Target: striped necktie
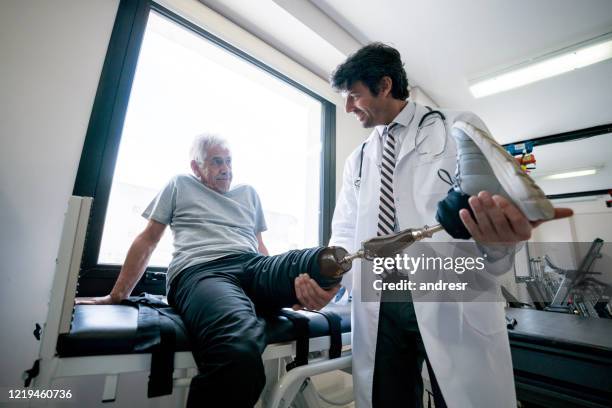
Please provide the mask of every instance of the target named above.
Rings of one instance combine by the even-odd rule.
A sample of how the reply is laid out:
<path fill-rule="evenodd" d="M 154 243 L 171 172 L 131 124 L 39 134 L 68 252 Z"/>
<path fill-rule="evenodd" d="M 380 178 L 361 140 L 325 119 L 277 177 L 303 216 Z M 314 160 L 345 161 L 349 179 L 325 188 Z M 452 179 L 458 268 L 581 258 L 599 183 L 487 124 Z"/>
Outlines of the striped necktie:
<path fill-rule="evenodd" d="M 391 132 L 398 123 L 392 123 L 383 130 L 383 139 L 384 143 L 381 166 L 381 185 L 377 236 L 388 235 L 394 232 L 395 228 L 395 207 L 393 195 L 393 176 L 395 165 L 395 138 Z"/>

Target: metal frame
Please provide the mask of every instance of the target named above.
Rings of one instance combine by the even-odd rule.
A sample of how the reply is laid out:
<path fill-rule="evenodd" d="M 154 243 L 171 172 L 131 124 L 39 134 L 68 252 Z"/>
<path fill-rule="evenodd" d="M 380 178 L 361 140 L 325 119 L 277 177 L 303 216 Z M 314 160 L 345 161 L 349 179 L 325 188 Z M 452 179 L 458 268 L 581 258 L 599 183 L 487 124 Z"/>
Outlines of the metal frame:
<path fill-rule="evenodd" d="M 234 46 L 151 0 L 121 0 L 119 6 L 94 103 L 73 191 L 75 196 L 86 196 L 95 198 L 82 265 L 85 274 L 89 272 L 114 280 L 120 268 L 115 265 L 101 265 L 97 262 L 115 165 L 136 66 L 150 10 L 155 11 L 281 80 L 317 100 L 322 104 L 321 139 L 323 147 L 322 158 L 319 244 L 325 244 L 331 235 L 331 220 L 335 203 L 335 105 L 306 87 Z M 147 280 L 150 272 L 165 272 L 167 268 L 149 267 L 143 279 Z"/>
<path fill-rule="evenodd" d="M 574 198 L 578 197 L 582 197 L 602 195 L 608 195 L 612 196 L 612 189 L 604 189 L 600 190 L 596 190 L 579 192 L 548 195 L 546 197 L 552 200 L 557 199 Z"/>
<path fill-rule="evenodd" d="M 588 138 L 608 133 L 612 133 L 612 123 L 570 131 L 552 135 L 536 137 L 535 138 L 518 141 L 504 144 L 504 146 L 520 144 L 527 142 L 532 142 L 534 146 L 540 146 L 548 144 L 558 143 Z"/>
<path fill-rule="evenodd" d="M 295 342 L 268 345 L 262 356 L 266 373 L 266 384 L 261 396 L 263 407 L 274 408 L 288 407 L 301 391 L 303 384 L 312 376 L 337 370 L 350 370 L 352 365 L 352 357 L 350 352 L 331 360 L 324 357 L 309 360 L 308 364 L 287 372 L 284 367 L 291 361 L 296 351 Z M 112 402 L 116 400 L 119 375 L 137 372 L 149 372 L 151 359 L 151 354 L 123 354 L 121 355 L 110 355 L 62 358 L 55 356 L 49 359 L 40 359 L 40 372 L 33 380 L 31 387 L 38 389 L 52 389 L 53 382 L 62 378 L 80 377 L 90 375 L 105 375 L 105 383 L 101 402 Z M 191 352 L 177 352 L 175 356 L 173 380 L 174 388 L 188 388 L 192 377 L 197 374 L 197 368 Z M 325 352 L 329 349 L 330 343 L 328 336 L 310 339 L 310 352 Z M 184 406 L 186 399 L 185 390 L 180 390 L 176 406 Z M 344 346 L 350 345 L 350 333 L 343 333 L 342 342 Z M 311 408 L 318 406 L 310 404 Z"/>

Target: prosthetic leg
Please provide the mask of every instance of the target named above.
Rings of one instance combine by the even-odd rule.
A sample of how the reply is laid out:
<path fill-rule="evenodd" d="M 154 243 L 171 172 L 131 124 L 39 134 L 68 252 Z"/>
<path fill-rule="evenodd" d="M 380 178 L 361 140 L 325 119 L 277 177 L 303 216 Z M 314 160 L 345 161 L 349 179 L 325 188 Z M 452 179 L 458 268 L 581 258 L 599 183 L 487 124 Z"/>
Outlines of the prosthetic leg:
<path fill-rule="evenodd" d="M 406 229 L 397 233 L 372 238 L 362 243 L 362 248 L 355 253 L 349 254 L 344 248 L 338 247 L 328 247 L 319 253 L 319 263 L 321 274 L 327 278 L 337 278 L 347 272 L 351 269 L 353 260 L 360 258 L 371 260 L 377 257 L 392 257 L 401 252 L 413 243 L 421 240 L 425 238 L 432 237 L 434 233 L 445 229 L 443 225 L 439 224 L 431 227 L 427 226 L 416 229 Z"/>

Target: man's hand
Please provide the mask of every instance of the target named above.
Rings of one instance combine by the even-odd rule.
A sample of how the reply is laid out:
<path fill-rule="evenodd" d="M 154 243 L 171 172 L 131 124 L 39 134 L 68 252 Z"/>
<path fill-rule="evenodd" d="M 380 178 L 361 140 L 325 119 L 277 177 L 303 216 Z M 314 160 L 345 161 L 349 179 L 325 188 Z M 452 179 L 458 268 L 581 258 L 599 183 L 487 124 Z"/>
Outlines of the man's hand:
<path fill-rule="evenodd" d="M 475 241 L 485 244 L 490 243 L 502 243 L 513 244 L 527 240 L 531 237 L 532 229 L 538 226 L 545 221 L 532 222 L 513 204 L 499 195 L 491 196 L 489 192 L 481 191 L 478 195 L 470 197 L 469 204 L 474 213 L 476 221 L 466 209 L 462 209 L 459 214 L 463 222 Z M 554 219 L 564 218 L 573 215 L 573 211 L 568 208 L 555 208 Z"/>
<path fill-rule="evenodd" d="M 78 305 L 99 305 L 120 304 L 121 300 L 114 298 L 110 294 L 105 296 L 99 297 L 84 297 L 75 299 L 75 303 Z"/>
<path fill-rule="evenodd" d="M 293 307 L 296 310 L 304 308 L 314 310 L 319 310 L 329 303 L 339 290 L 340 284 L 326 290 L 321 288 L 308 274 L 301 274 L 295 279 L 294 284 L 296 295 L 300 303 L 300 304 Z"/>

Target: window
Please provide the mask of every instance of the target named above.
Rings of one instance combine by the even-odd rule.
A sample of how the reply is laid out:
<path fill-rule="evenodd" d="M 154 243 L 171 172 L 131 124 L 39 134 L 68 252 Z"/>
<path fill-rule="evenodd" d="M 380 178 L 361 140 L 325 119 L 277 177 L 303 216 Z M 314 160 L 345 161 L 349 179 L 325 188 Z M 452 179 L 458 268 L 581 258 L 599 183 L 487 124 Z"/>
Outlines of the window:
<path fill-rule="evenodd" d="M 189 173 L 189 148 L 195 135 L 205 132 L 217 133 L 228 139 L 233 157 L 234 185 L 246 183 L 253 185 L 260 195 L 268 226 L 264 241 L 271 253 L 318 245 L 328 240 L 333 200 L 334 105 L 274 70 L 152 2 L 141 2 L 136 6 L 121 2 L 95 103 L 74 191 L 76 195 L 94 196 L 94 206 L 83 266 L 86 271 L 100 269 L 117 271 L 133 239 L 147 223 L 140 214 L 169 179 L 176 174 Z M 172 255 L 171 233 L 167 232 L 149 263 L 158 270 L 168 265 Z"/>

